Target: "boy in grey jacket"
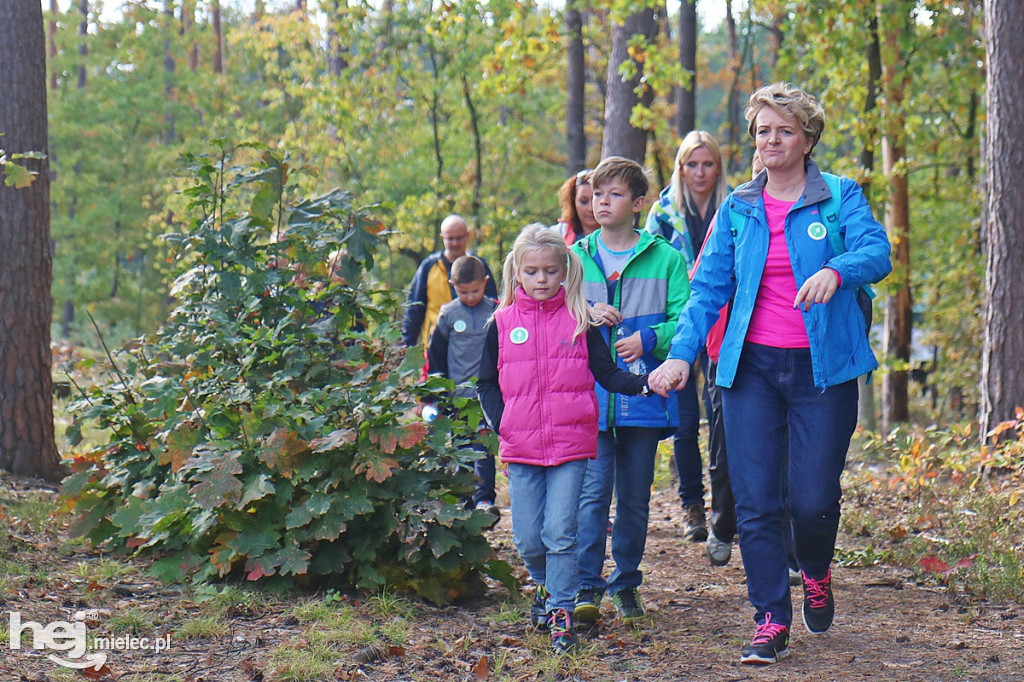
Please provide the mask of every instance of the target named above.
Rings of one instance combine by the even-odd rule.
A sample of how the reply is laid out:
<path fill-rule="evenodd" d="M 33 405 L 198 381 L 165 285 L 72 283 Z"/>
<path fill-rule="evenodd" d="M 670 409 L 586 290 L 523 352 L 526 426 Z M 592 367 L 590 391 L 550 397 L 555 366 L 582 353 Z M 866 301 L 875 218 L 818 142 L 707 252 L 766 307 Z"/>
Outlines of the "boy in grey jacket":
<path fill-rule="evenodd" d="M 430 372 L 444 376 L 459 384 L 477 377 L 484 344 L 484 326 L 496 308 L 496 302 L 484 294 L 489 277 L 482 261 L 473 255 L 464 255 L 453 261 L 450 282 L 457 295 L 457 299 L 443 305 L 428 345 L 428 360 Z M 495 503 L 495 458 L 481 443 L 473 443 L 472 447 L 482 452 L 483 456 L 474 463 L 474 472 L 477 478 L 477 487 L 472 499 L 467 501 L 474 508 L 484 510 L 491 514 L 496 523 L 500 515 Z M 476 388 L 464 386 L 457 389 L 457 395 L 476 398 Z"/>

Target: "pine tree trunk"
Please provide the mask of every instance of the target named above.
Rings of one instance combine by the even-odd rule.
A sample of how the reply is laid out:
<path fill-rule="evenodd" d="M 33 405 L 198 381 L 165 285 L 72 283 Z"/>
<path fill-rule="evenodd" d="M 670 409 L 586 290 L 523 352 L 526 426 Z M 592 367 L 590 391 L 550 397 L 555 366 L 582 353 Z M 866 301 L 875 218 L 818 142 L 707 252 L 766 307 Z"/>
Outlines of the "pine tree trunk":
<path fill-rule="evenodd" d="M 17 475 L 59 480 L 64 474 L 55 445 L 52 405 L 50 326 L 52 312 L 51 281 L 49 160 L 25 160 L 24 165 L 37 174 L 31 186 L 17 189 L 0 182 L 0 467 Z M 46 42 L 40 0 L 6 0 L 0 3 L 0 94 L 0 131 L 4 132 L 0 145 L 9 153 L 47 152 L 47 107 Z"/>
<path fill-rule="evenodd" d="M 864 107 L 865 120 L 871 121 L 877 107 L 877 98 L 882 72 L 877 16 L 873 14 L 868 18 L 867 24 L 870 34 L 867 50 L 868 77 Z M 868 383 L 862 378 L 860 386 L 858 409 L 858 422 L 865 429 L 872 432 L 877 431 L 877 418 L 875 406 L 875 387 L 878 382 L 874 381 Z M 859 155 L 859 165 L 863 173 L 863 180 L 859 183 L 870 203 L 871 196 L 872 178 L 875 168 L 875 155 L 872 143 L 877 135 L 877 128 L 873 127 L 866 135 L 865 143 Z"/>
<path fill-rule="evenodd" d="M 675 120 L 676 133 L 680 139 L 696 127 L 696 101 L 695 96 L 697 83 L 696 64 L 697 28 L 696 0 L 681 0 L 680 5 L 678 47 L 680 66 L 690 76 L 687 83 L 676 88 L 676 98 L 677 106 Z"/>
<path fill-rule="evenodd" d="M 583 17 L 575 4 L 571 3 L 566 9 L 565 14 L 567 65 L 566 124 L 567 151 L 566 164 L 566 175 L 572 175 L 586 167 L 585 102 L 585 56 L 582 35 Z"/>
<path fill-rule="evenodd" d="M 886 102 L 883 130 L 882 149 L 884 171 L 889 183 L 889 193 L 885 217 L 885 224 L 893 245 L 893 275 L 890 280 L 893 291 L 885 301 L 885 328 L 883 340 L 883 350 L 886 356 L 900 365 L 900 369 L 891 368 L 884 374 L 882 386 L 882 411 L 883 431 L 888 432 L 896 423 L 908 421 L 909 415 L 908 385 L 912 327 L 912 313 L 909 206 L 909 190 L 906 169 L 906 115 L 904 109 L 905 94 L 909 86 L 911 70 L 900 44 L 912 31 L 914 4 L 913 0 L 900 0 L 893 6 L 883 0 L 878 5 L 879 23 L 881 27 L 882 87 Z"/>
<path fill-rule="evenodd" d="M 653 9 L 647 8 L 630 15 L 623 24 L 615 25 L 612 32 L 612 50 L 609 60 L 607 79 L 607 97 L 605 105 L 605 127 L 602 148 L 602 158 L 614 155 L 622 156 L 643 164 L 646 156 L 646 130 L 634 128 L 629 122 L 635 105 L 641 102 L 635 91 L 642 75 L 642 65 L 634 63 L 635 71 L 632 78 L 624 79 L 619 72 L 620 66 L 631 58 L 628 53 L 628 44 L 633 35 L 643 35 L 650 44 L 656 39 L 657 26 Z M 650 104 L 650 94 L 646 94 L 644 104 Z"/>
<path fill-rule="evenodd" d="M 1014 418 L 1017 408 L 1024 407 L 1024 307 L 1021 303 L 1021 293 L 1024 289 L 1024 199 L 1024 139 L 1020 132 L 1020 124 L 1024 119 L 1024 62 L 1020 59 L 1019 40 L 1024 31 L 1024 2 L 1020 0 L 986 0 L 984 4 L 987 76 L 987 128 L 984 148 L 987 190 L 983 224 L 986 265 L 985 279 L 984 336 L 982 351 L 980 429 L 982 438 L 1002 421 Z"/>

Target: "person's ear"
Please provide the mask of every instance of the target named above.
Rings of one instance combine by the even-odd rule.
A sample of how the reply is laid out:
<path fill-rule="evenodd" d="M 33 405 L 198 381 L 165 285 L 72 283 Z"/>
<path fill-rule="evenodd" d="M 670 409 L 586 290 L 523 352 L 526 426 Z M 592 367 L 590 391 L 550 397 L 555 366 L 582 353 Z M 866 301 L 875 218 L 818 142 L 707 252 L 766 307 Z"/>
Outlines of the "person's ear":
<path fill-rule="evenodd" d="M 642 212 L 646 201 L 646 197 L 642 196 L 637 198 L 633 202 L 633 212 L 638 213 Z"/>

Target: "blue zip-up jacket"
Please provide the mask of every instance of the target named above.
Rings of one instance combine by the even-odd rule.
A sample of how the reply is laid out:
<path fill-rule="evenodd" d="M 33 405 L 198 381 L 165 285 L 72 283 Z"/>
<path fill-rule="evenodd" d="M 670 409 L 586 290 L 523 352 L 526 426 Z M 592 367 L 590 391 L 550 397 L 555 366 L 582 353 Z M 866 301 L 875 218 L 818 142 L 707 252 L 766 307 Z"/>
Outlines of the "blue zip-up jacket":
<path fill-rule="evenodd" d="M 804 192 L 786 216 L 784 232 L 797 289 L 812 275 L 825 267 L 833 269 L 841 276 L 841 286 L 827 304 L 816 304 L 802 314 L 809 341 L 815 386 L 822 389 L 849 381 L 878 367 L 864 328 L 864 319 L 856 300 L 856 288 L 882 280 L 891 270 L 889 239 L 883 227 L 875 220 L 860 187 L 851 179 L 841 178 L 839 224 L 848 252 L 835 256 L 823 228 L 819 204 L 832 197 L 816 164 L 809 160 L 806 165 L 807 177 Z M 668 357 L 693 362 L 723 306 L 734 298 L 719 358 L 717 385 L 729 388 L 733 383 L 768 253 L 769 234 L 762 196 L 768 174 L 762 173 L 730 194 L 717 213 L 716 226 L 704 248 L 692 282 L 692 294 L 681 315 Z M 745 216 L 744 225 L 733 225 L 733 214 Z"/>
<path fill-rule="evenodd" d="M 603 326 L 599 328 L 618 366 L 628 370 L 627 363 L 617 356 L 614 345 L 618 338 L 616 330 L 622 325 L 654 341 L 644 343 L 643 362 L 648 373 L 660 365 L 668 351 L 678 316 L 689 295 L 690 289 L 685 262 L 679 252 L 662 237 L 641 230 L 633 254 L 625 266 L 611 296 L 603 270 L 599 262 L 597 239 L 603 230 L 599 230 L 577 242 L 571 247 L 581 259 L 584 267 L 583 290 L 589 304 L 607 303 L 616 307 L 623 316 L 623 322 L 614 328 Z M 596 389 L 600 411 L 599 428 L 604 431 L 621 426 L 675 429 L 679 425 L 678 401 L 657 396 L 630 396 L 606 392 L 598 383 Z"/>

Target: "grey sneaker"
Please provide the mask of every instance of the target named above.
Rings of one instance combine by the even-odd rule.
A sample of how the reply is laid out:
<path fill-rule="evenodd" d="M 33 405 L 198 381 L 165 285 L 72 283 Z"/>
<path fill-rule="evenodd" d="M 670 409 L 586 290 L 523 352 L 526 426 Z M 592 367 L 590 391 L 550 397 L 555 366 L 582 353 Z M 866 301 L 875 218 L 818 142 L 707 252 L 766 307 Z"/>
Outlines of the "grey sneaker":
<path fill-rule="evenodd" d="M 615 607 L 618 614 L 623 621 L 628 622 L 639 620 L 646 616 L 646 609 L 644 607 L 637 588 L 626 588 L 615 593 L 611 596 L 611 600 Z"/>
<path fill-rule="evenodd" d="M 725 542 L 719 539 L 713 530 L 709 532 L 706 544 L 706 554 L 712 566 L 724 566 L 729 563 L 731 556 L 732 546 L 731 542 Z"/>
<path fill-rule="evenodd" d="M 706 540 L 708 536 L 705 517 L 705 512 L 703 503 L 697 503 L 684 506 L 684 540 L 691 542 L 702 542 Z"/>
<path fill-rule="evenodd" d="M 574 608 L 572 615 L 576 622 L 592 624 L 597 622 L 600 616 L 600 605 L 603 595 L 603 591 L 596 588 L 584 588 L 578 592 L 575 598 Z"/>

